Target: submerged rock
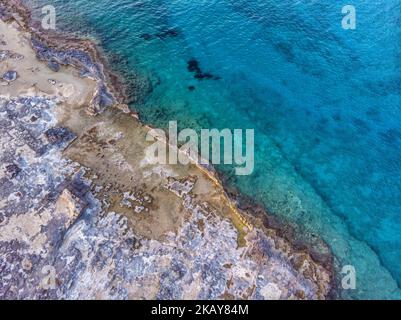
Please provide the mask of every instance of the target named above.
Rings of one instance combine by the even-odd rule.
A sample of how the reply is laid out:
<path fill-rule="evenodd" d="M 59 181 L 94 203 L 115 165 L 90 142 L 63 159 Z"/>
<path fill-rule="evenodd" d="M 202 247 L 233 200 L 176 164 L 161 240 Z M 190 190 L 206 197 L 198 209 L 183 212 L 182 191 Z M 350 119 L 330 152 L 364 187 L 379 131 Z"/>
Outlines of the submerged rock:
<path fill-rule="evenodd" d="M 195 59 L 190 59 L 187 64 L 187 68 L 189 72 L 201 73 L 201 70 L 199 66 L 199 62 Z"/>
<path fill-rule="evenodd" d="M 177 37 L 179 34 L 178 30 L 174 29 L 167 29 L 155 35 L 159 38 L 162 39 L 169 37 Z"/>
<path fill-rule="evenodd" d="M 190 59 L 187 63 L 187 70 L 190 72 L 195 73 L 194 78 L 198 80 L 205 80 L 203 79 L 210 80 L 220 80 L 221 78 L 220 76 L 216 76 L 214 75 L 209 72 L 203 72 L 200 67 L 199 64 L 199 62 L 195 59 Z"/>
<path fill-rule="evenodd" d="M 160 31 L 160 32 L 153 35 L 148 33 L 141 34 L 140 38 L 144 39 L 145 41 L 149 41 L 157 38 L 162 40 L 171 37 L 176 37 L 179 35 L 179 31 L 175 29 L 167 29 Z"/>
<path fill-rule="evenodd" d="M 153 37 L 151 34 L 145 33 L 143 34 L 139 37 L 147 41 L 151 40 Z"/>

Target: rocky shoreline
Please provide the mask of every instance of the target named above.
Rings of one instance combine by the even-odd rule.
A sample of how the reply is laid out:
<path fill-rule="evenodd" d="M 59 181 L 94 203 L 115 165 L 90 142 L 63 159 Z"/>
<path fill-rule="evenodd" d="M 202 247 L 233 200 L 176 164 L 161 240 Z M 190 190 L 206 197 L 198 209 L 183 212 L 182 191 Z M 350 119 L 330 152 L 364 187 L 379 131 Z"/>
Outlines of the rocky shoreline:
<path fill-rule="evenodd" d="M 333 282 L 332 259 L 329 252 L 323 257 L 313 256 L 307 248 L 294 246 L 277 228 L 271 228 L 271 221 L 259 210 L 240 210 L 227 195 L 211 167 L 152 165 L 147 162 L 145 134 L 151 128 L 140 123 L 137 116 L 126 107 L 122 82 L 105 68 L 97 49 L 90 41 L 63 38 L 59 35 L 42 35 L 29 21 L 29 12 L 17 1 L 0 2 L 0 10 L 2 41 L 0 67 L 19 74 L 0 88 L 0 118 L 2 135 L 0 205 L 0 270 L 3 278 L 0 284 L 0 299 L 19 298 L 118 299 L 326 299 L 332 294 Z M 23 41 L 25 50 L 17 50 Z M 27 59 L 32 66 L 27 72 Z M 13 38 L 20 39 L 20 43 L 13 43 Z"/>

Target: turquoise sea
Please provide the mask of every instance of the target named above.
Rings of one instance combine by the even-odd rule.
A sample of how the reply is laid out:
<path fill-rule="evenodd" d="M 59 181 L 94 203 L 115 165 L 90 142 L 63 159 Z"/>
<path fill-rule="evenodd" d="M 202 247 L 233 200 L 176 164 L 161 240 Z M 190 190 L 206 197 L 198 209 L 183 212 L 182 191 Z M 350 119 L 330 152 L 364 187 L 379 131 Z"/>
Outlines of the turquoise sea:
<path fill-rule="evenodd" d="M 307 238 L 320 237 L 328 243 L 336 258 L 338 276 L 343 265 L 353 265 L 356 270 L 357 281 L 355 290 L 339 290 L 342 298 L 401 298 L 401 2 L 397 0 L 377 1 L 352 0 L 358 16 L 356 30 L 344 30 L 341 26 L 343 1 L 333 0 L 207 0 L 35 0 L 27 2 L 33 5 L 35 15 L 40 16 L 40 5 L 54 4 L 57 14 L 57 27 L 62 30 L 96 38 L 109 57 L 112 67 L 123 73 L 132 86 L 133 99 L 131 107 L 139 112 L 143 121 L 166 128 L 169 120 L 178 120 L 180 128 L 255 128 L 255 172 L 249 176 L 235 176 L 229 167 L 218 167 L 225 176 L 228 187 L 236 188 L 285 222 L 299 227 L 299 236 Z M 190 60 L 198 62 L 199 72 L 188 70 Z"/>

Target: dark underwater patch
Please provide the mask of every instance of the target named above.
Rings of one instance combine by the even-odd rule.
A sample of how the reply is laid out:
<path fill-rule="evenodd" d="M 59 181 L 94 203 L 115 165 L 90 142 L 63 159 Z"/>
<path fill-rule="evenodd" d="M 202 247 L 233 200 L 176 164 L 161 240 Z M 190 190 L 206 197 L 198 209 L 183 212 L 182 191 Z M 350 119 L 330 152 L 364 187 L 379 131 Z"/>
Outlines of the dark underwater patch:
<path fill-rule="evenodd" d="M 165 29 L 155 35 L 160 39 L 163 39 L 171 37 L 177 37 L 179 35 L 179 31 L 176 29 Z"/>
<path fill-rule="evenodd" d="M 284 42 L 281 42 L 273 44 L 276 50 L 282 54 L 288 62 L 293 63 L 295 60 L 295 54 L 294 54 L 292 46 L 288 43 Z"/>
<path fill-rule="evenodd" d="M 141 35 L 140 38 L 144 39 L 144 40 L 148 41 L 153 39 L 153 36 L 152 35 L 148 33 L 145 33 Z"/>
<path fill-rule="evenodd" d="M 341 114 L 337 113 L 333 115 L 332 114 L 332 119 L 337 122 L 340 122 L 342 119 Z"/>
<path fill-rule="evenodd" d="M 371 131 L 370 130 L 371 128 L 369 126 L 366 122 L 358 118 L 354 117 L 352 120 L 353 125 L 359 130 L 365 132 Z"/>
<path fill-rule="evenodd" d="M 195 59 L 191 59 L 188 61 L 187 68 L 189 72 L 191 72 L 200 73 L 201 71 L 201 69 L 200 69 L 198 61 Z"/>
<path fill-rule="evenodd" d="M 178 37 L 180 33 L 178 29 L 170 28 L 172 29 L 164 29 L 159 32 L 154 34 L 146 33 L 141 34 L 140 38 L 144 39 L 145 41 L 149 41 L 155 39 L 160 39 L 173 38 Z"/>
<path fill-rule="evenodd" d="M 401 131 L 396 129 L 390 129 L 388 130 L 380 133 L 380 136 L 382 140 L 383 141 L 387 144 L 393 144 L 397 142 L 397 141 L 401 141 Z"/>
<path fill-rule="evenodd" d="M 203 72 L 200 67 L 199 64 L 199 63 L 196 59 L 192 58 L 187 63 L 187 70 L 190 72 L 195 74 L 194 77 L 195 79 L 200 80 L 220 80 L 221 78 L 220 76 L 216 76 L 209 72 Z"/>

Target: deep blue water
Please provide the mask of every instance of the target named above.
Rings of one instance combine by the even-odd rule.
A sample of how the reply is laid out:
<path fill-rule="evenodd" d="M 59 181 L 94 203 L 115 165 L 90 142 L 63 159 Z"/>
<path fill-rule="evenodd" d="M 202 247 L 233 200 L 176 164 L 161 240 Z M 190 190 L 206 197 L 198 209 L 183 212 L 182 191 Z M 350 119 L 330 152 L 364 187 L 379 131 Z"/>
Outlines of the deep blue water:
<path fill-rule="evenodd" d="M 401 1 L 352 1 L 357 10 L 357 30 L 343 30 L 341 26 L 343 1 L 333 0 L 310 1 L 282 0 L 151 0 L 145 1 L 123 0 L 55 0 L 37 0 L 31 2 L 56 5 L 59 29 L 95 37 L 108 55 L 114 68 L 124 72 L 135 86 L 136 99 L 132 104 L 146 122 L 165 127 L 170 120 L 178 120 L 180 127 L 205 128 L 255 128 L 255 170 L 252 175 L 243 177 L 233 175 L 229 167 L 220 168 L 228 178 L 227 183 L 265 206 L 268 211 L 288 222 L 302 227 L 302 236 L 318 235 L 328 243 L 338 260 L 338 266 L 354 265 L 357 272 L 357 290 L 342 292 L 343 297 L 372 298 L 400 298 L 401 270 L 401 7 Z M 196 59 L 202 71 L 211 73 L 216 79 L 197 80 L 187 68 L 189 59 Z"/>

